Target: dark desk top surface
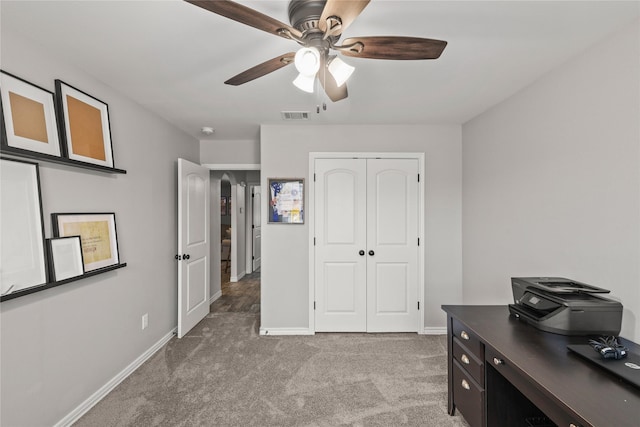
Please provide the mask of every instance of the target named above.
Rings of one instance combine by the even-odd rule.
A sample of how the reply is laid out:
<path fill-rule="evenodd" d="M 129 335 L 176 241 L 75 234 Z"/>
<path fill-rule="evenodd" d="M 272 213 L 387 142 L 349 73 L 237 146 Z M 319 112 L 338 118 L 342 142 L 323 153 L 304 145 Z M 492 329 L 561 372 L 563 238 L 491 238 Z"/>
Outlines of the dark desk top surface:
<path fill-rule="evenodd" d="M 566 347 L 569 344 L 583 344 L 589 341 L 587 337 L 559 335 L 541 331 L 509 315 L 508 306 L 443 305 L 442 309 L 450 315 L 465 324 L 479 336 L 482 341 L 503 355 L 517 371 L 543 393 L 595 426 L 640 426 L 640 390 L 569 351 Z M 640 346 L 630 342 L 624 342 L 631 351 L 640 352 Z"/>

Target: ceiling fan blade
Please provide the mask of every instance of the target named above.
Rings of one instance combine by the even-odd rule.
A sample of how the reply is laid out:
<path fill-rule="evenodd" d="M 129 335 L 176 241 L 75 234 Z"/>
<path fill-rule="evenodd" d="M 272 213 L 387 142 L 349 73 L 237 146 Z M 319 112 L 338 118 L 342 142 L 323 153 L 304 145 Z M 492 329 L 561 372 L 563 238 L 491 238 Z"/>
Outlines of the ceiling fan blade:
<path fill-rule="evenodd" d="M 325 33 L 327 29 L 327 18 L 334 16 L 340 17 L 342 23 L 341 27 L 335 32 L 336 35 L 342 33 L 358 16 L 364 9 L 369 4 L 370 0 L 327 0 L 320 19 L 317 26 Z"/>
<path fill-rule="evenodd" d="M 346 84 L 345 82 L 342 86 L 338 86 L 334 78 L 324 65 L 324 60 L 320 70 L 318 74 L 318 79 L 324 90 L 327 95 L 331 101 L 335 102 L 339 101 L 348 97 L 348 93 Z"/>
<path fill-rule="evenodd" d="M 343 41 L 342 46 L 347 47 L 355 44 L 354 49 L 340 49 L 341 53 L 347 56 L 363 58 L 379 59 L 402 60 L 436 59 L 440 56 L 447 44 L 446 41 L 412 37 L 390 36 L 374 36 L 370 37 L 364 37 L 348 38 Z M 362 44 L 362 49 L 358 52 L 356 48 L 358 44 Z"/>
<path fill-rule="evenodd" d="M 293 62 L 295 56 L 295 52 L 290 52 L 264 62 L 245 71 L 235 76 L 224 82 L 226 84 L 237 86 L 263 76 L 279 69 Z"/>
<path fill-rule="evenodd" d="M 296 36 L 301 37 L 301 32 L 290 26 L 253 9 L 229 0 L 184 0 L 187 2 L 217 14 L 275 35 L 284 36 L 278 31 L 284 29 Z"/>

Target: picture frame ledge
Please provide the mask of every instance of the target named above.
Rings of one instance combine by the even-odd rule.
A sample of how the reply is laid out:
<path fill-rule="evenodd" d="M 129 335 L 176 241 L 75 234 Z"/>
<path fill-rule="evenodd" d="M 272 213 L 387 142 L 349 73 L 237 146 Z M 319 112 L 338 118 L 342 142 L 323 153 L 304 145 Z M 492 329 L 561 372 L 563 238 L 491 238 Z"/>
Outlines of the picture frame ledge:
<path fill-rule="evenodd" d="M 46 283 L 44 284 L 22 289 L 5 295 L 0 295 L 0 302 L 6 301 L 34 293 L 42 291 L 73 282 L 108 272 L 126 267 L 128 263 L 120 263 L 87 272 L 81 275 L 58 281 Z"/>
<path fill-rule="evenodd" d="M 1 146 L 0 151 L 1 155 L 11 156 L 38 161 L 59 164 L 84 169 L 114 174 L 127 174 L 126 170 L 88 163 L 77 160 L 49 155 L 42 153 L 33 152 L 16 148 Z"/>

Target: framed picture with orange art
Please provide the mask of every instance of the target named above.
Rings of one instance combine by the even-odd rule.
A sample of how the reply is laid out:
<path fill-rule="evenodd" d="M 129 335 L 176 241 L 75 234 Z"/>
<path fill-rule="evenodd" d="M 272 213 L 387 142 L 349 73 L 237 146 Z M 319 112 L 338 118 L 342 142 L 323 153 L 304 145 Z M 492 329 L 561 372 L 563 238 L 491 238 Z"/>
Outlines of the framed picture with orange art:
<path fill-rule="evenodd" d="M 109 118 L 108 105 L 96 98 L 60 80 L 55 80 L 56 98 L 58 104 L 60 132 L 62 137 L 64 153 L 67 158 L 93 164 L 114 168 L 114 162 Z"/>
<path fill-rule="evenodd" d="M 61 157 L 61 148 L 56 118 L 54 97 L 53 93 L 11 74 L 0 70 L 0 95 L 1 125 L 2 129 L 1 136 L 1 149 L 6 152 L 20 154 L 25 152 L 38 153 L 56 157 Z"/>

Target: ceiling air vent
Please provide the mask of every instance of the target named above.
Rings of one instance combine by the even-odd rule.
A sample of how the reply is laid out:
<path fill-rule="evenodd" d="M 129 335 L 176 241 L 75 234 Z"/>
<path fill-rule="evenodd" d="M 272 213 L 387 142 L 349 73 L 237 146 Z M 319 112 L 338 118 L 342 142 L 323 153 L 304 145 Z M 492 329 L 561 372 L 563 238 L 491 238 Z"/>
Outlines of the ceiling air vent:
<path fill-rule="evenodd" d="M 309 120 L 309 112 L 307 111 L 282 111 L 281 114 L 283 120 Z"/>

